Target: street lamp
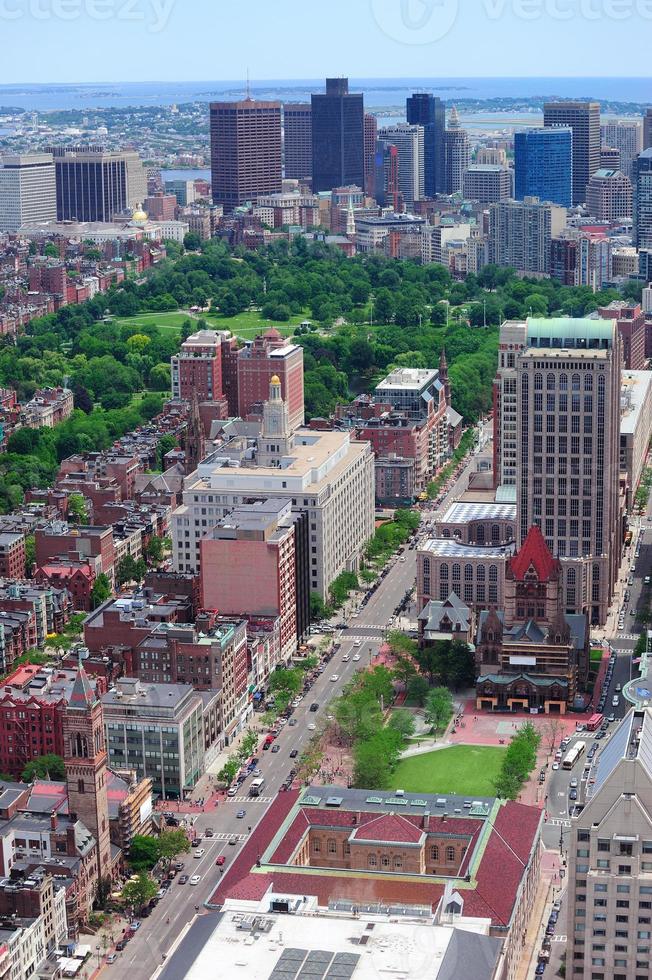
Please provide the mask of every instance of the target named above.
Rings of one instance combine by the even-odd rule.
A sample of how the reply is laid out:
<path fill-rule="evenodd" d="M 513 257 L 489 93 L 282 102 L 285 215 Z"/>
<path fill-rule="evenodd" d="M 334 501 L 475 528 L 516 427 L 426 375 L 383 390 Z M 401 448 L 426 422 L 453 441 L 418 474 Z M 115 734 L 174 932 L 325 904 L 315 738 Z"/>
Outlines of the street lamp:
<path fill-rule="evenodd" d="M 99 969 L 101 962 L 101 945 L 98 943 L 95 948 L 96 949 L 98 970 Z"/>

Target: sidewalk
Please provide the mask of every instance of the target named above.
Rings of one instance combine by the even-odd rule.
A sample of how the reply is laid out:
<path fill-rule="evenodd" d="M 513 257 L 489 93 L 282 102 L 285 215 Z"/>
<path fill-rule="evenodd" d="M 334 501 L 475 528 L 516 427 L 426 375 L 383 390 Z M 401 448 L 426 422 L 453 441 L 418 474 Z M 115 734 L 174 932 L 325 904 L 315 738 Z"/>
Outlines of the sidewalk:
<path fill-rule="evenodd" d="M 515 980 L 529 980 L 533 977 L 545 929 L 545 925 L 555 899 L 559 895 L 561 888 L 561 880 L 558 876 L 560 864 L 560 857 L 557 852 L 544 850 L 541 859 L 541 874 L 528 929 L 524 941 L 521 957 L 516 974 Z"/>

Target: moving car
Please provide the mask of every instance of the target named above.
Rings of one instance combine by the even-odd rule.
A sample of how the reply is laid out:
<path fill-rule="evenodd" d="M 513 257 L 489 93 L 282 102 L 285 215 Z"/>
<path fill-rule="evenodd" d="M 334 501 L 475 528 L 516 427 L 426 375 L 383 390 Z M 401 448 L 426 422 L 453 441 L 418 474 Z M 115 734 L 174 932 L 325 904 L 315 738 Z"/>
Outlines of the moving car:
<path fill-rule="evenodd" d="M 276 744 L 274 744 L 271 749 L 272 754 L 278 753 L 280 750 L 280 745 Z"/>
<path fill-rule="evenodd" d="M 362 640 L 358 639 L 356 639 L 355 641 L 354 639 L 353 646 L 356 647 L 361 647 L 362 645 Z"/>
<path fill-rule="evenodd" d="M 199 848 L 195 850 L 193 857 L 196 859 L 201 859 L 201 857 L 205 854 L 205 850 L 203 848 Z"/>
<path fill-rule="evenodd" d="M 338 681 L 339 679 L 339 675 L 335 674 L 334 674 L 330 676 L 330 681 L 334 683 Z"/>
<path fill-rule="evenodd" d="M 309 731 L 313 731 L 316 730 L 316 725 L 315 723 L 311 723 L 307 726 Z"/>
<path fill-rule="evenodd" d="M 233 846 L 237 845 L 238 841 L 238 840 L 237 836 L 232 836 L 229 840 L 229 845 Z"/>
<path fill-rule="evenodd" d="M 201 876 L 196 874 L 190 877 L 189 884 L 192 886 L 199 884 L 201 880 Z"/>
<path fill-rule="evenodd" d="M 359 653 L 356 653 L 353 657 L 353 662 L 359 662 L 361 658 Z"/>
<path fill-rule="evenodd" d="M 312 702 L 309 709 L 312 712 L 316 712 L 319 708 L 319 704 L 316 702 Z"/>
<path fill-rule="evenodd" d="M 223 866 L 225 863 L 225 857 L 224 855 L 220 855 L 216 860 L 215 864 L 217 865 L 215 866 Z"/>
<path fill-rule="evenodd" d="M 298 750 L 295 748 L 290 751 L 289 756 L 291 758 L 296 758 L 298 754 Z"/>
<path fill-rule="evenodd" d="M 246 815 L 246 811 L 244 809 L 240 809 L 235 816 L 239 819 L 243 819 Z"/>
<path fill-rule="evenodd" d="M 185 874 L 184 874 L 179 877 L 178 881 L 180 885 L 186 884 L 187 883 L 189 879 L 189 875 Z"/>

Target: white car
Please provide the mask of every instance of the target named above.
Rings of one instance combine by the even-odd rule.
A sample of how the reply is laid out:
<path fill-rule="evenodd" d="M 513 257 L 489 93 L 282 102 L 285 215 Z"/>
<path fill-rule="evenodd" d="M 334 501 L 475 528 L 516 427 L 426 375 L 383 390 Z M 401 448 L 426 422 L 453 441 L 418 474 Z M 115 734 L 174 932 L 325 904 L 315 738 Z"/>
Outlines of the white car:
<path fill-rule="evenodd" d="M 360 655 L 361 654 L 356 653 L 352 658 L 354 662 L 359 662 L 361 658 Z"/>
<path fill-rule="evenodd" d="M 401 556 L 399 559 L 400 562 L 406 562 L 406 558 L 405 556 Z"/>
<path fill-rule="evenodd" d="M 358 639 L 356 639 L 355 641 L 354 639 L 353 646 L 356 647 L 361 647 L 362 645 L 362 640 Z"/>
<path fill-rule="evenodd" d="M 195 848 L 193 855 L 194 859 L 201 859 L 201 858 L 205 853 L 205 849 L 201 848 L 197 848 L 196 850 Z"/>
<path fill-rule="evenodd" d="M 315 723 L 311 723 L 307 726 L 309 731 L 315 731 L 316 729 L 316 725 Z"/>
<path fill-rule="evenodd" d="M 552 770 L 559 770 L 560 766 L 560 763 L 556 761 L 552 763 Z"/>
<path fill-rule="evenodd" d="M 201 876 L 196 874 L 190 877 L 189 882 L 190 885 L 198 885 L 201 880 Z"/>
<path fill-rule="evenodd" d="M 334 674 L 330 676 L 330 681 L 333 682 L 333 683 L 338 681 L 339 679 L 339 675 L 335 674 Z"/>

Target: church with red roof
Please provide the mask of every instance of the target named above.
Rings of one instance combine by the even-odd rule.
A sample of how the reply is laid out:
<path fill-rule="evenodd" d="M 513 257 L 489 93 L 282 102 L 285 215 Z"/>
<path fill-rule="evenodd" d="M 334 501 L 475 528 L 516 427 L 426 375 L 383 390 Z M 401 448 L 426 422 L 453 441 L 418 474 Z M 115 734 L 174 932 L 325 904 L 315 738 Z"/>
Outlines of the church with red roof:
<path fill-rule="evenodd" d="M 476 664 L 477 668 L 476 699 L 478 708 L 492 710 L 534 710 L 538 712 L 562 714 L 579 704 L 588 673 L 589 626 L 586 616 L 566 611 L 563 606 L 562 573 L 560 560 L 554 558 L 539 527 L 534 525 L 530 529 L 521 547 L 506 564 L 504 609 L 493 607 L 480 613 L 476 633 Z"/>

